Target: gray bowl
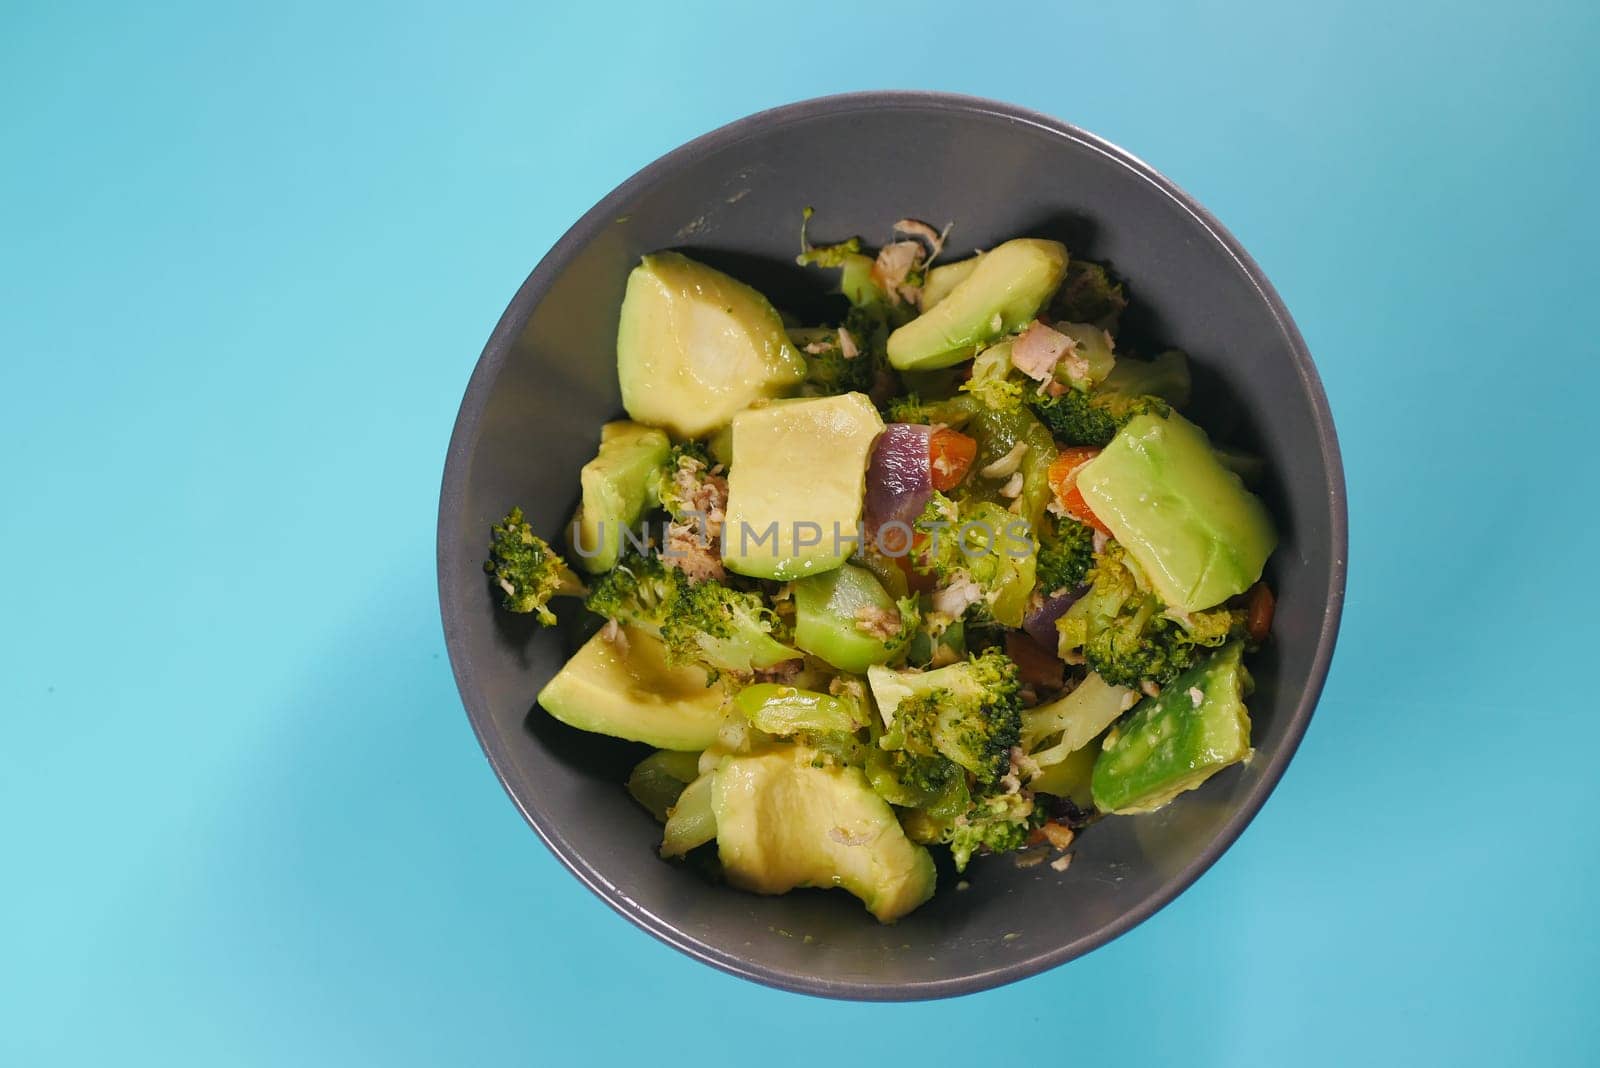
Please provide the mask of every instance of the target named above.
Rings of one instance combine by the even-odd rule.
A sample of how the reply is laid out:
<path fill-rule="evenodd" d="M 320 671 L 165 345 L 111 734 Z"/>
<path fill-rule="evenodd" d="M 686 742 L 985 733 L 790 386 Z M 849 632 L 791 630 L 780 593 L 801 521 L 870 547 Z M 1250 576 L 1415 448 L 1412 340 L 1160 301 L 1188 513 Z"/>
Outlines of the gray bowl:
<path fill-rule="evenodd" d="M 863 93 L 808 101 L 744 118 L 673 151 L 610 192 L 557 243 L 522 286 L 491 336 L 467 388 L 446 459 L 438 531 L 439 586 L 448 651 L 471 722 L 495 772 L 540 837 L 580 880 L 626 918 L 678 949 L 728 972 L 782 988 L 831 997 L 890 1000 L 942 997 L 994 987 L 1069 961 L 1128 930 L 1180 894 L 1228 848 L 1268 798 L 1306 730 L 1333 652 L 1345 581 L 1346 519 L 1342 467 L 1327 401 L 1304 343 L 1274 290 L 1238 243 L 1201 207 L 1150 167 L 1110 144 L 1049 117 L 985 100 L 930 93 Z M 951 220 L 954 256 L 1021 234 L 1061 238 L 1076 255 L 1110 262 L 1127 281 L 1134 304 L 1127 333 L 1185 348 L 1197 362 L 1197 418 L 1219 440 L 1255 449 L 1271 460 L 1264 493 L 1284 533 L 1268 572 L 1279 599 L 1273 640 L 1252 662 L 1255 757 L 1154 815 L 1103 820 L 1080 836 L 1070 870 L 1019 869 L 1008 856 L 975 860 L 963 891 L 945 868 L 935 899 L 895 926 L 881 926 L 843 892 L 804 891 L 771 898 L 736 892 L 655 857 L 660 828 L 621 788 L 640 747 L 574 731 L 539 712 L 533 697 L 562 662 L 573 637 L 499 612 L 481 567 L 489 524 L 519 503 L 554 542 L 576 501 L 578 468 L 595 452 L 600 424 L 620 412 L 613 345 L 626 275 L 642 253 L 677 246 L 748 281 L 803 317 L 827 310 L 824 278 L 793 266 L 802 207 L 813 206 L 812 237 L 884 239 L 891 221 L 909 215 L 941 225 Z"/>

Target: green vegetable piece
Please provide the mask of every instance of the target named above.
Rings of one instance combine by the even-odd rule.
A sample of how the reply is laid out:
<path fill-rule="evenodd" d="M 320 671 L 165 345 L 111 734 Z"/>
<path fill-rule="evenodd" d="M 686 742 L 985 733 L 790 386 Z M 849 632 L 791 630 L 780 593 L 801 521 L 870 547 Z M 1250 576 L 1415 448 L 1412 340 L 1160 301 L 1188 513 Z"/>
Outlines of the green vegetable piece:
<path fill-rule="evenodd" d="M 1203 432 L 1176 413 L 1167 416 L 1143 415 L 1133 418 L 1101 453 L 1078 471 L 1077 486 L 1091 509 L 1145 572 L 1156 592 L 1167 606 L 1189 613 L 1210 608 L 1254 585 L 1276 543 L 1276 534 L 1265 507 L 1217 458 Z"/>
<path fill-rule="evenodd" d="M 718 835 L 718 825 L 714 801 L 715 771 L 698 777 L 686 786 L 669 812 L 665 824 L 660 855 L 664 858 L 682 857 L 693 849 L 710 842 Z"/>
<path fill-rule="evenodd" d="M 936 636 L 930 633 L 926 621 L 913 635 L 907 647 L 907 662 L 916 667 L 943 666 L 966 658 L 968 651 L 963 620 L 956 619 L 943 628 Z"/>
<path fill-rule="evenodd" d="M 1250 680 L 1242 662 L 1242 643 L 1234 642 L 1192 668 L 1162 690 L 1160 696 L 1142 701 L 1127 722 L 1109 736 L 1094 768 L 1092 783 L 1095 805 L 1104 812 L 1124 813 L 1147 812 L 1160 808 L 1180 793 L 1194 789 L 1222 768 L 1250 758 L 1250 719 L 1243 701 Z"/>
<path fill-rule="evenodd" d="M 501 592 L 503 608 L 514 613 L 533 613 L 541 626 L 553 625 L 558 620 L 547 604 L 554 596 L 583 596 L 583 585 L 561 557 L 541 538 L 535 534 L 519 508 L 513 508 L 501 522 L 492 527 L 489 557 L 483 566 Z"/>
<path fill-rule="evenodd" d="M 570 533 L 578 566 L 593 574 L 605 573 L 616 565 L 624 538 L 623 531 L 634 526 L 646 510 L 656 505 L 660 475 L 672 447 L 664 431 L 623 420 L 603 425 L 598 454 L 580 470 L 581 502 Z"/>
<path fill-rule="evenodd" d="M 611 571 L 596 581 L 585 603 L 592 612 L 630 626 L 664 642 L 669 664 L 700 664 L 713 678 L 721 671 L 749 672 L 800 658 L 799 652 L 781 643 L 773 635 L 780 622 L 759 592 L 736 589 L 713 580 L 691 582 L 679 569 L 668 567 L 658 556 L 643 557 L 630 553 Z"/>
<path fill-rule="evenodd" d="M 833 571 L 798 580 L 793 585 L 795 609 L 794 642 L 800 648 L 839 669 L 856 674 L 864 673 L 869 666 L 888 662 L 904 648 L 908 639 L 898 606 L 871 571 L 848 562 Z"/>
<path fill-rule="evenodd" d="M 697 667 L 670 664 L 665 646 L 648 634 L 634 628 L 622 628 L 622 641 L 612 641 L 598 633 L 583 645 L 538 695 L 538 702 L 551 716 L 579 729 L 645 743 L 658 748 L 674 750 L 701 750 L 712 744 L 728 720 L 728 691 L 721 685 L 707 685 L 705 673 Z"/>
<path fill-rule="evenodd" d="M 1122 357 L 1116 360 L 1115 365 L 1097 390 L 1098 397 L 1116 417 L 1128 412 L 1129 405 L 1140 397 L 1155 397 L 1181 409 L 1190 404 L 1192 389 L 1192 377 L 1187 356 L 1181 350 L 1164 350 L 1151 360 Z"/>
<path fill-rule="evenodd" d="M 735 696 L 734 706 L 756 729 L 777 736 L 816 732 L 853 732 L 865 725 L 865 717 L 859 703 L 848 698 L 774 683 L 760 683 L 745 687 Z"/>
<path fill-rule="evenodd" d="M 739 413 L 733 420 L 733 462 L 730 471 L 722 550 L 724 565 L 737 574 L 785 581 L 837 569 L 856 548 L 862 511 L 866 465 L 884 423 L 869 399 L 860 392 L 831 397 L 782 401 Z"/>
<path fill-rule="evenodd" d="M 1035 411 L 1056 437 L 1066 444 L 1102 447 L 1109 443 L 1119 429 L 1135 416 L 1148 413 L 1166 415 L 1172 407 L 1182 408 L 1190 401 L 1191 379 L 1186 355 L 1176 350 L 1168 350 L 1152 360 L 1119 357 L 1107 378 L 1089 392 L 1072 390 L 1053 398 L 1029 398 Z"/>
<path fill-rule="evenodd" d="M 1108 683 L 1097 674 L 1090 672 L 1082 682 L 1070 692 L 1051 702 L 1024 710 L 1021 717 L 1022 746 L 1041 768 L 1046 768 L 1063 760 L 1086 745 L 1113 723 L 1132 705 L 1133 690 Z"/>
<path fill-rule="evenodd" d="M 940 755 L 970 771 L 982 785 L 996 782 L 1008 770 L 1010 749 L 1019 743 L 1021 725 L 1016 666 L 997 649 L 967 660 L 929 671 L 897 671 L 879 666 L 868 669 L 868 683 L 887 730 L 878 743 L 883 749 L 902 749 L 925 756 Z"/>
<path fill-rule="evenodd" d="M 930 854 L 906 836 L 889 805 L 873 792 L 860 769 L 819 763 L 816 752 L 804 746 L 780 746 L 753 755 L 728 757 L 714 775 L 713 800 L 719 854 L 727 880 L 734 886 L 764 894 L 780 894 L 797 887 L 841 888 L 859 898 L 880 922 L 892 923 L 930 899 L 937 878 Z"/>
<path fill-rule="evenodd" d="M 1047 507 L 1053 496 L 1047 473 L 1058 452 L 1050 431 L 1026 408 L 1002 411 L 976 404 L 962 431 L 975 438 L 979 446 L 973 466 L 978 471 L 1004 458 L 1020 443 L 1028 446 L 1017 467 L 1023 479 L 1015 514 L 1026 521 L 1034 531 L 1041 527 Z M 1008 479 L 980 479 L 975 479 L 969 493 L 970 498 L 990 501 L 1010 511 L 1014 502 L 1000 494 Z"/>
<path fill-rule="evenodd" d="M 1074 258 L 1068 266 L 1065 278 L 1054 302 L 1056 318 L 1072 322 L 1090 323 L 1115 333 L 1121 313 L 1127 304 L 1122 285 L 1114 280 L 1101 264 Z"/>
<path fill-rule="evenodd" d="M 634 767 L 625 786 L 634 799 L 664 824 L 668 818 L 669 812 L 687 785 L 698 777 L 699 753 L 661 750 L 646 758 Z"/>
<path fill-rule="evenodd" d="M 966 259 L 930 268 L 927 272 L 921 293 L 920 306 L 923 314 L 929 311 L 948 296 L 960 282 L 970 276 L 978 265 L 982 252 Z"/>
<path fill-rule="evenodd" d="M 807 365 L 789 341 L 777 312 L 761 293 L 720 272 L 673 252 L 645 256 L 629 275 L 618 331 L 618 373 L 624 406 L 633 420 L 666 429 L 679 438 L 698 438 L 710 434 L 758 399 L 782 395 L 805 379 Z"/>
<path fill-rule="evenodd" d="M 1102 383 L 1112 373 L 1117 362 L 1113 352 L 1113 342 L 1108 332 L 1093 324 L 1074 322 L 1057 322 L 1054 328 L 1075 341 L 1074 355 L 1087 363 L 1087 382 L 1092 383 Z M 1067 375 L 1065 361 L 1057 368 L 1057 378 L 1064 383 L 1072 381 Z"/>
<path fill-rule="evenodd" d="M 1068 754 L 1059 761 L 1046 768 L 1028 782 L 1028 788 L 1037 794 L 1047 794 L 1068 799 L 1081 810 L 1093 809 L 1092 780 L 1093 769 L 1100 752 L 1100 747 L 1093 738 L 1090 743 Z"/>
<path fill-rule="evenodd" d="M 897 329 L 888 338 L 888 362 L 898 370 L 928 370 L 951 366 L 972 358 L 978 351 L 1033 319 L 1060 285 L 1069 259 L 1066 248 L 1058 242 L 1038 239 L 1014 239 L 995 248 L 982 257 L 969 275 L 958 283 L 933 308 Z"/>

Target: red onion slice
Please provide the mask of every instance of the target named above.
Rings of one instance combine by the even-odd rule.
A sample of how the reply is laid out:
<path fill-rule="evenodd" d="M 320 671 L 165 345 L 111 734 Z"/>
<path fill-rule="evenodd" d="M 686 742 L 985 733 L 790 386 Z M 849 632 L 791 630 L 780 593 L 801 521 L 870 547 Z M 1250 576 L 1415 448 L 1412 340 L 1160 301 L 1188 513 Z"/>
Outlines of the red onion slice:
<path fill-rule="evenodd" d="M 890 423 L 878 438 L 866 474 L 865 519 L 868 530 L 875 532 L 885 524 L 894 521 L 911 524 L 920 516 L 933 491 L 929 441 L 933 429 L 927 425 Z"/>
<path fill-rule="evenodd" d="M 1055 624 L 1058 618 L 1088 591 L 1088 585 L 1083 585 L 1074 590 L 1044 596 L 1042 600 L 1030 605 L 1024 617 L 1023 628 L 1034 640 L 1049 650 L 1057 649 L 1059 636 Z"/>

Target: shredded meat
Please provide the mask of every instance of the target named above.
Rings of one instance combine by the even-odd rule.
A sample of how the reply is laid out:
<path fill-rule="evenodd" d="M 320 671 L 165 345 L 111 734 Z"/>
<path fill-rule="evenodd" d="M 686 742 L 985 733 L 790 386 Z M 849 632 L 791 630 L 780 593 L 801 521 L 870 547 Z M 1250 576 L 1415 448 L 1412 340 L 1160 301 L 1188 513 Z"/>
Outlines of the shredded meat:
<path fill-rule="evenodd" d="M 983 595 L 979 586 L 968 575 L 958 573 L 948 585 L 935 591 L 931 597 L 931 606 L 934 611 L 947 615 L 953 619 L 958 618 L 963 615 L 967 607 L 981 600 Z"/>
<path fill-rule="evenodd" d="M 858 608 L 855 614 L 855 628 L 863 633 L 875 638 L 886 641 L 898 634 L 901 626 L 901 619 L 898 611 L 885 609 L 869 605 Z"/>
<path fill-rule="evenodd" d="M 838 339 L 842 356 L 846 359 L 855 359 L 859 354 L 859 350 L 853 337 L 847 329 L 841 327 L 838 331 Z"/>
<path fill-rule="evenodd" d="M 721 561 L 720 544 L 728 491 L 726 478 L 719 473 L 720 466 L 707 471 L 701 462 L 690 456 L 683 456 L 673 476 L 674 485 L 686 508 L 694 512 L 672 520 L 667 526 L 663 562 L 677 568 L 692 580 L 721 579 L 727 576 Z"/>
<path fill-rule="evenodd" d="M 927 259 L 930 263 L 939 257 L 942 251 L 946 237 L 949 231 L 949 225 L 942 233 L 934 230 L 932 226 L 922 221 L 908 218 L 897 221 L 892 228 L 897 233 L 903 233 L 919 238 L 926 243 L 928 252 Z"/>
<path fill-rule="evenodd" d="M 1029 443 L 1020 441 L 1003 456 L 980 469 L 979 473 L 985 478 L 1003 478 L 1011 475 L 1017 471 L 1023 458 L 1029 449 Z"/>
<path fill-rule="evenodd" d="M 916 241 L 897 241 L 886 245 L 881 249 L 874 263 L 871 273 L 873 279 L 892 299 L 915 306 L 920 298 L 921 286 L 909 281 L 910 275 L 925 262 L 926 252 L 922 244 Z"/>
<path fill-rule="evenodd" d="M 1073 339 L 1036 319 L 1014 342 L 1011 352 L 1011 359 L 1014 366 L 1030 378 L 1041 383 L 1049 380 L 1054 374 L 1055 368 L 1064 356 L 1075 356 L 1075 345 Z"/>

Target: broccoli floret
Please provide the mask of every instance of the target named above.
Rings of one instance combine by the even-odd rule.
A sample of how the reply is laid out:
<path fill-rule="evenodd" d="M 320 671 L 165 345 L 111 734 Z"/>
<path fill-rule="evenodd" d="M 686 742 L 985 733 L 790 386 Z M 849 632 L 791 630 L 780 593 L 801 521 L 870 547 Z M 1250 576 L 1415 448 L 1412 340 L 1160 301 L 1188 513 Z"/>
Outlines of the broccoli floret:
<path fill-rule="evenodd" d="M 964 871 L 974 853 L 1001 853 L 1017 851 L 1026 845 L 1029 834 L 1038 821 L 1032 796 L 1026 792 L 996 793 L 977 799 L 969 810 L 955 820 L 949 831 L 948 841 L 957 871 Z"/>
<path fill-rule="evenodd" d="M 667 460 L 661 471 L 656 491 L 657 498 L 662 508 L 675 518 L 681 518 L 698 509 L 695 500 L 699 493 L 699 486 L 705 479 L 714 463 L 705 446 L 698 442 L 690 441 L 672 447 Z"/>
<path fill-rule="evenodd" d="M 1119 426 L 1148 407 L 1132 410 L 1131 406 L 1157 401 L 1181 409 L 1189 404 L 1192 388 L 1192 378 L 1187 357 L 1181 350 L 1166 350 L 1150 360 L 1120 357 L 1107 377 L 1095 391 L 1096 398 L 1119 420 Z"/>
<path fill-rule="evenodd" d="M 1054 306 L 1056 318 L 1071 322 L 1091 323 L 1114 332 L 1120 316 L 1127 304 L 1123 286 L 1114 280 L 1104 266 L 1088 261 L 1074 259 L 1069 262 L 1063 282 L 1055 297 Z"/>
<path fill-rule="evenodd" d="M 737 590 L 712 580 L 693 582 L 677 569 L 665 566 L 659 558 L 631 554 L 597 582 L 586 603 L 592 612 L 641 629 L 660 638 L 672 663 L 699 663 L 713 680 L 723 671 L 747 673 L 800 657 L 800 653 L 776 640 L 780 620 L 756 592 Z"/>
<path fill-rule="evenodd" d="M 1012 411 L 1021 406 L 1028 386 L 1014 370 L 1010 359 L 1011 347 L 1010 341 L 1004 341 L 979 353 L 973 361 L 970 378 L 959 386 L 961 391 L 973 395 L 987 407 L 1001 412 Z"/>
<path fill-rule="evenodd" d="M 514 507 L 501 522 L 492 527 L 489 559 L 484 564 L 484 571 L 491 575 L 502 592 L 502 606 L 507 610 L 518 613 L 533 613 L 540 625 L 549 626 L 558 621 L 547 605 L 554 596 L 582 596 L 585 591 L 581 582 L 559 554 L 545 541 L 534 534 L 520 507 Z"/>
<path fill-rule="evenodd" d="M 1011 750 L 1020 740 L 1021 711 L 1018 696 L 1019 683 L 1015 664 L 998 649 L 930 672 L 900 671 L 874 666 L 867 677 L 880 713 L 888 726 L 878 745 L 885 750 L 901 749 L 924 756 L 942 756 L 968 770 L 979 784 L 994 784 L 1008 771 Z"/>
<path fill-rule="evenodd" d="M 842 328 L 809 328 L 791 332 L 791 339 L 802 354 L 807 366 L 806 392 L 821 395 L 834 395 L 852 392 L 870 392 L 876 383 L 879 369 L 883 366 L 882 354 L 887 334 L 869 314 L 858 315 L 853 311 Z M 847 355 L 841 331 L 848 332 L 852 347 Z"/>
<path fill-rule="evenodd" d="M 902 749 L 885 750 L 881 745 L 873 745 L 866 754 L 865 772 L 874 790 L 889 803 L 904 808 L 914 808 L 926 811 L 930 817 L 948 822 L 968 807 L 969 801 L 966 785 L 966 774 L 961 767 L 940 755 L 925 755 Z"/>
<path fill-rule="evenodd" d="M 1186 356 L 1177 350 L 1168 350 L 1153 360 L 1147 361 L 1125 357 L 1119 358 L 1107 378 L 1098 386 L 1088 391 L 1070 390 L 1057 397 L 1036 397 L 1031 400 L 1033 408 L 1058 440 L 1070 445 L 1104 447 L 1129 420 L 1141 414 L 1169 415 L 1173 407 L 1182 407 L 1188 403 L 1191 385 Z"/>
<path fill-rule="evenodd" d="M 967 499 L 959 503 L 936 491 L 913 527 L 920 545 L 911 561 L 914 570 L 934 576 L 940 587 L 949 587 L 970 580 L 977 587 L 979 622 L 986 616 L 1005 627 L 1020 627 L 1028 598 L 1036 583 L 1036 547 L 1028 521 L 992 502 Z"/>
<path fill-rule="evenodd" d="M 1094 528 L 1064 515 L 1056 520 L 1054 534 L 1041 540 L 1036 562 L 1037 588 L 1047 594 L 1065 590 L 1072 590 L 1083 584 L 1094 562 L 1093 546 Z"/>
<path fill-rule="evenodd" d="M 1170 614 L 1142 580 L 1120 546 L 1113 544 L 1095 558 L 1090 590 L 1058 620 L 1059 652 L 1064 659 L 1077 653 L 1108 683 L 1135 688 L 1145 680 L 1165 684 L 1195 662 L 1206 648 L 1222 645 L 1230 635 L 1243 633 L 1243 612 L 1221 607 L 1180 617 Z"/>

